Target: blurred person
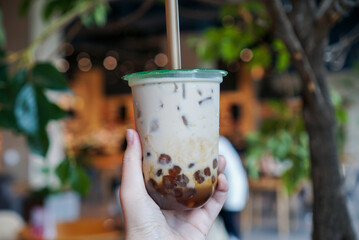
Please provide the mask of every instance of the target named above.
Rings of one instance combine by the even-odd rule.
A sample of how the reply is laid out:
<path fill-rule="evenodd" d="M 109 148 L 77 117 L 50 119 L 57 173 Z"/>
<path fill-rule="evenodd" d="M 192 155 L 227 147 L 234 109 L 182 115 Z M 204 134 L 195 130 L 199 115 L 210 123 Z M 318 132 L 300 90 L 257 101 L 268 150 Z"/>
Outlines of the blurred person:
<path fill-rule="evenodd" d="M 246 173 L 244 169 L 239 155 L 236 150 L 227 138 L 220 136 L 219 141 L 219 154 L 223 156 L 226 160 L 227 168 L 223 171 L 227 179 L 229 187 L 227 198 L 222 209 L 220 213 L 229 236 L 231 240 L 240 239 L 240 212 L 245 206 L 248 196 L 248 182 Z"/>
<path fill-rule="evenodd" d="M 225 166 L 225 161 L 223 157 L 219 157 L 219 169 L 218 184 L 215 193 L 203 207 L 197 209 L 185 211 L 179 211 L 161 210 L 148 194 L 145 187 L 142 171 L 142 152 L 139 137 L 136 131 L 130 129 L 126 131 L 127 147 L 123 161 L 123 167 L 120 194 L 121 203 L 124 215 L 126 240 L 147 239 L 185 239 L 204 240 L 217 216 L 225 201 L 228 189 L 228 184 L 223 173 Z"/>

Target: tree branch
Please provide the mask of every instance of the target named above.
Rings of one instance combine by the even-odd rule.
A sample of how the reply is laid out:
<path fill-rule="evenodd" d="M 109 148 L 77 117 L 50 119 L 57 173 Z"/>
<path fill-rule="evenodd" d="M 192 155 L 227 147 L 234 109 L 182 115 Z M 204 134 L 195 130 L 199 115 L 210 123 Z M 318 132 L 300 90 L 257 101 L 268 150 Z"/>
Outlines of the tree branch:
<path fill-rule="evenodd" d="M 313 14 L 316 12 L 317 8 L 317 3 L 313 0 L 308 0 L 306 1 L 310 9 Z"/>
<path fill-rule="evenodd" d="M 46 39 L 59 29 L 63 27 L 77 17 L 89 11 L 96 6 L 97 2 L 93 1 L 88 1 L 80 6 L 74 8 L 67 13 L 57 19 L 49 24 L 30 44 L 25 50 L 21 50 L 17 52 L 11 54 L 6 58 L 11 64 L 20 60 L 26 65 L 27 62 L 31 62 L 32 55 L 38 46 Z"/>
<path fill-rule="evenodd" d="M 354 7 L 358 5 L 359 5 L 359 1 L 357 0 L 324 0 L 316 14 L 316 22 L 321 23 L 327 19 L 331 24 L 332 25 L 337 21 L 339 20 L 341 16 L 347 15 L 350 10 Z"/>
<path fill-rule="evenodd" d="M 327 47 L 326 50 L 325 61 L 328 63 L 332 70 L 337 70 L 335 71 L 341 70 L 345 63 L 346 59 L 351 47 L 355 42 L 359 41 L 359 22 L 350 32 L 343 37 L 342 36 L 338 42 Z"/>
<path fill-rule="evenodd" d="M 322 19 L 327 13 L 328 15 L 329 10 L 334 6 L 334 2 L 337 0 L 324 0 L 319 7 L 319 8 L 316 14 L 316 18 L 317 20 Z"/>
<path fill-rule="evenodd" d="M 309 2 L 313 2 L 313 0 L 302 0 L 300 1 L 296 0 L 292 0 L 292 10 L 288 13 L 289 17 L 289 19 L 297 37 L 302 44 L 302 45 L 306 46 L 310 48 L 310 44 L 306 44 L 311 42 L 312 38 L 312 28 L 314 20 L 314 15 L 315 11 Z M 304 49 L 307 53 L 312 49 Z M 305 31 L 302 30 L 305 29 Z"/>
<path fill-rule="evenodd" d="M 154 4 L 155 0 L 147 0 L 143 2 L 141 6 L 137 8 L 134 12 L 126 16 L 118 21 L 107 24 L 107 25 L 105 28 L 106 31 L 116 31 L 121 28 L 133 22 L 144 15 L 152 6 Z"/>
<path fill-rule="evenodd" d="M 303 88 L 306 88 L 305 92 L 312 93 L 320 102 L 324 100 L 314 72 L 312 68 L 305 52 L 303 48 L 301 43 L 295 33 L 293 27 L 284 10 L 280 0 L 263 0 L 272 19 L 275 26 L 276 33 L 281 40 L 283 41 L 291 55 L 294 64 L 304 82 Z"/>

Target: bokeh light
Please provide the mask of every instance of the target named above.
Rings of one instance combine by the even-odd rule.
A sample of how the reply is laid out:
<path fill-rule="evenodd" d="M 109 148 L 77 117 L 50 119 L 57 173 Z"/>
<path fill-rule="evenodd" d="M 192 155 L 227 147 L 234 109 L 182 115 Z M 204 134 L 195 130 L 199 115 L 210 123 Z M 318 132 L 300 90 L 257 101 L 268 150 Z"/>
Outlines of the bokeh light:
<path fill-rule="evenodd" d="M 168 58 L 166 54 L 162 53 L 160 53 L 156 55 L 154 59 L 155 64 L 160 67 L 164 67 L 166 66 L 168 62 Z"/>
<path fill-rule="evenodd" d="M 68 61 L 64 59 L 60 59 L 56 61 L 55 65 L 58 71 L 64 73 L 68 71 L 70 66 Z"/>
<path fill-rule="evenodd" d="M 62 54 L 65 56 L 70 56 L 74 53 L 74 49 L 73 45 L 72 45 L 69 43 L 63 43 L 61 47 Z"/>
<path fill-rule="evenodd" d="M 86 72 L 90 71 L 92 67 L 92 64 L 90 58 L 86 57 L 83 57 L 78 60 L 78 67 L 81 71 Z"/>
<path fill-rule="evenodd" d="M 251 61 L 253 57 L 253 53 L 252 50 L 251 50 L 247 48 L 243 49 L 240 53 L 240 57 L 243 62 L 247 62 Z"/>
<path fill-rule="evenodd" d="M 115 57 L 111 56 L 108 56 L 104 59 L 103 64 L 104 68 L 108 70 L 114 70 L 117 66 L 118 65 L 117 60 Z"/>

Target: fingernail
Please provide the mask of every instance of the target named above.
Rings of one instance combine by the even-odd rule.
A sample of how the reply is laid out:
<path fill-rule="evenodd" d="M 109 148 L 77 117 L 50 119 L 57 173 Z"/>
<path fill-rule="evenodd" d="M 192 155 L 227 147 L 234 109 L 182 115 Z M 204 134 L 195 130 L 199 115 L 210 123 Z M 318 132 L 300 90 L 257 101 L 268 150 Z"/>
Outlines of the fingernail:
<path fill-rule="evenodd" d="M 133 144 L 134 137 L 133 134 L 134 134 L 132 129 L 127 129 L 126 132 L 126 139 L 128 144 Z"/>

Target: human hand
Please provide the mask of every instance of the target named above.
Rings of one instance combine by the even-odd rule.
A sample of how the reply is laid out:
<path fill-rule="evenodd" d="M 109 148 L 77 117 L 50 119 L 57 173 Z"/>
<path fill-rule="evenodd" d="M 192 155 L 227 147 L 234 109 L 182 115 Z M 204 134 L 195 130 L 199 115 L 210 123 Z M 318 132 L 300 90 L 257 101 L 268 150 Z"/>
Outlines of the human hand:
<path fill-rule="evenodd" d="M 215 193 L 203 207 L 196 209 L 184 211 L 179 211 L 161 210 L 148 194 L 145 187 L 142 172 L 142 152 L 139 137 L 136 131 L 130 129 L 126 131 L 127 147 L 123 160 L 122 179 L 120 193 L 121 203 L 124 215 L 126 240 L 166 239 L 170 240 L 174 239 L 199 240 L 205 238 L 223 205 L 225 201 L 228 189 L 228 184 L 223 173 L 225 166 L 225 161 L 223 157 L 219 156 L 219 169 L 218 184 Z"/>

